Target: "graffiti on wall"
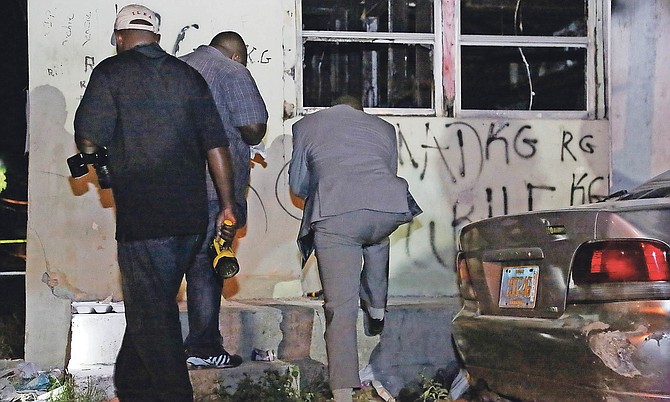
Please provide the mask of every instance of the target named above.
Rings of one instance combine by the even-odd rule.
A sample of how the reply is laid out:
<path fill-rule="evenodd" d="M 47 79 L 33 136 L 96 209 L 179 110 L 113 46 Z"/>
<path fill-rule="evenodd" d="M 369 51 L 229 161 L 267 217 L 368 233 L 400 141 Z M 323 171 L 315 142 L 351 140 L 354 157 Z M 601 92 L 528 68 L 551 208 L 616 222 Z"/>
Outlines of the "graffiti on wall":
<path fill-rule="evenodd" d="M 458 229 L 469 222 L 488 217 L 541 209 L 564 207 L 595 202 L 607 195 L 608 184 L 607 171 L 608 150 L 606 133 L 601 124 L 594 124 L 592 129 L 584 129 L 582 125 L 567 126 L 565 122 L 531 121 L 489 121 L 441 119 L 432 119 L 420 125 L 397 122 L 400 173 L 408 179 L 411 188 L 430 199 L 424 220 L 428 219 L 428 240 L 437 261 L 443 265 L 452 265 L 451 259 L 446 263 L 438 251 L 447 243 L 454 244 Z M 442 247 L 437 245 L 442 236 Z M 436 213 L 435 206 L 441 210 Z"/>
<path fill-rule="evenodd" d="M 402 226 L 394 235 L 397 241 L 391 246 L 401 252 L 405 262 L 401 262 L 396 258 L 391 270 L 398 269 L 399 265 L 412 266 L 416 258 L 426 259 L 426 251 L 431 254 L 427 267 L 438 265 L 449 270 L 453 267 L 453 254 L 458 230 L 467 223 L 488 217 L 595 202 L 606 196 L 608 185 L 608 141 L 606 125 L 600 122 L 530 121 L 460 120 L 443 118 L 397 117 L 388 119 L 397 127 L 399 174 L 408 180 L 412 192 L 424 211 L 412 224 Z M 290 154 L 283 145 L 270 147 L 270 153 L 283 154 L 269 163 L 267 170 L 252 177 L 253 192 L 249 193 L 264 210 L 250 213 L 265 220 L 262 225 L 270 230 L 277 225 L 269 220 L 284 219 L 288 222 L 298 222 L 302 212 L 286 197 L 287 167 Z M 265 190 L 271 179 L 273 194 Z M 280 219 L 274 210 L 282 210 Z"/>
<path fill-rule="evenodd" d="M 399 174 L 408 180 L 411 190 L 425 211 L 413 224 L 402 226 L 394 236 L 402 238 L 393 247 L 400 248 L 407 259 L 412 260 L 428 247 L 435 263 L 451 269 L 458 230 L 467 223 L 483 218 L 527 211 L 571 206 L 598 201 L 607 195 L 608 181 L 608 138 L 605 124 L 598 122 L 591 123 L 555 121 L 496 121 L 406 117 L 390 119 L 398 129 Z M 279 208 L 294 221 L 299 220 L 300 210 L 291 205 L 282 192 L 286 192 L 286 165 L 291 154 L 279 147 L 285 157 L 280 166 L 274 166 L 274 194 L 265 194 L 261 191 L 255 191 L 253 196 L 262 198 L 266 209 Z M 265 179 L 258 175 L 252 178 L 252 186 L 262 187 Z M 264 217 L 273 215 L 263 210 Z"/>
<path fill-rule="evenodd" d="M 478 129 L 466 121 L 446 122 L 436 129 L 430 122 L 425 124 L 424 140 L 420 145 L 423 155 L 419 156 L 409 147 L 406 135 L 398 123 L 399 163 L 420 171 L 418 179 L 425 182 L 427 169 L 430 163 L 441 165 L 445 174 L 442 180 L 448 184 L 457 185 L 462 181 L 473 185 L 481 178 L 486 167 L 497 170 L 501 167 L 512 169 L 516 160 L 532 160 L 537 154 L 542 141 L 531 124 L 517 123 L 516 127 L 509 122 L 490 122 L 487 130 Z M 579 164 L 594 156 L 597 147 L 593 134 L 581 134 L 577 136 L 568 130 L 561 130 L 560 141 L 557 145 L 556 159 L 562 164 L 567 165 L 572 162 Z M 599 192 L 604 189 L 599 184 L 605 180 L 605 176 L 586 172 L 580 175 L 573 174 L 568 193 L 569 199 L 565 206 L 597 201 L 606 195 Z M 526 211 L 534 210 L 533 200 L 538 191 L 561 191 L 556 186 L 543 183 L 526 182 L 524 186 L 528 201 Z M 509 213 L 507 191 L 507 186 L 501 186 L 502 196 L 503 214 Z M 485 188 L 485 192 L 489 208 L 487 216 L 493 216 L 492 203 L 493 188 Z M 556 177 L 548 177 L 552 182 Z"/>
<path fill-rule="evenodd" d="M 90 47 L 94 32 L 94 21 L 97 16 L 97 11 L 91 10 L 80 11 L 62 12 L 56 8 L 48 8 L 43 12 L 41 24 L 42 34 L 49 42 L 58 43 L 62 47 L 79 49 Z M 76 100 L 80 100 L 91 72 L 98 62 L 114 54 L 110 44 L 109 52 L 103 52 L 103 56 L 85 53 L 79 50 L 74 54 L 81 54 L 79 63 L 75 61 L 74 65 L 80 66 L 73 71 L 81 77 L 77 80 L 81 93 Z M 273 58 L 271 50 L 265 47 L 247 43 L 248 59 L 249 65 L 270 63 Z M 171 47 L 165 49 L 173 55 L 178 55 L 180 47 L 191 29 L 197 30 L 201 28 L 199 23 L 192 23 L 183 26 L 173 39 L 163 36 L 162 43 L 172 43 Z M 57 62 L 45 66 L 47 77 L 69 76 L 73 73 L 69 68 L 73 67 L 61 62 Z M 94 47 L 91 49 L 96 52 L 104 49 Z"/>
<path fill-rule="evenodd" d="M 403 226 L 393 235 L 391 271 L 439 271 L 444 273 L 445 281 L 450 283 L 457 232 L 463 225 L 482 218 L 593 202 L 606 195 L 608 186 L 608 132 L 604 123 L 595 121 L 502 120 L 460 119 L 432 117 L 384 117 L 398 129 L 399 174 L 409 181 L 411 191 L 425 212 L 413 222 Z M 299 260 L 295 242 L 301 211 L 288 192 L 287 166 L 290 152 L 290 121 L 272 115 L 267 138 L 268 156 L 265 166 L 253 168 L 251 188 L 249 192 L 250 218 L 246 238 L 240 242 L 239 258 L 243 260 L 249 275 L 286 276 L 295 275 Z M 65 10 L 47 6 L 38 14 L 40 23 L 33 31 L 44 40 L 35 44 L 32 51 L 42 58 L 34 65 L 37 73 L 31 75 L 32 84 L 49 84 L 63 93 L 71 116 L 84 92 L 91 72 L 96 65 L 114 53 L 109 41 L 111 12 L 103 13 L 86 5 Z M 281 75 L 285 54 L 279 54 L 279 47 L 267 47 L 267 41 L 250 36 L 248 46 L 249 68 L 269 74 L 257 74 L 260 79 L 267 79 L 273 70 L 266 67 L 274 66 Z M 185 15 L 174 33 L 163 33 L 162 41 L 172 53 L 184 52 L 202 37 L 205 22 Z M 258 82 L 272 112 L 283 98 L 273 98 L 285 84 L 279 79 Z M 69 138 L 60 159 L 65 160 L 73 151 Z M 112 238 L 113 227 L 101 229 L 107 240 Z M 92 217 L 100 213 L 97 205 L 88 205 Z M 83 201 L 66 198 L 63 203 L 79 204 Z M 85 266 L 86 255 L 75 256 L 83 261 L 77 265 Z M 97 259 L 114 259 L 111 254 Z M 108 249 L 108 244 L 101 244 L 100 249 Z M 71 132 L 69 121 L 64 127 Z M 36 147 L 32 154 L 39 155 Z"/>

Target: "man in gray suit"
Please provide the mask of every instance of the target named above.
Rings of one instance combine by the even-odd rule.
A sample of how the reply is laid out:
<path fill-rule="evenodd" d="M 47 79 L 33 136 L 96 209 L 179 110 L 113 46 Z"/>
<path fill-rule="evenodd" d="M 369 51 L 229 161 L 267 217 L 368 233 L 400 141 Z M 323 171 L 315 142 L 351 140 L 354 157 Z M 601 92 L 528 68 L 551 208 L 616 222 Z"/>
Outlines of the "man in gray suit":
<path fill-rule="evenodd" d="M 361 102 L 351 97 L 342 97 L 332 107 L 304 117 L 293 125 L 293 151 L 289 171 L 289 182 L 292 193 L 306 200 L 298 240 L 304 263 L 314 248 L 325 298 L 326 327 L 325 336 L 328 360 L 329 384 L 337 402 L 352 401 L 352 389 L 360 386 L 356 328 L 359 300 L 364 313 L 365 333 L 369 336 L 379 335 L 383 329 L 388 287 L 389 247 L 389 236 L 400 225 L 409 221 L 421 211 L 409 193 L 407 181 L 397 176 L 397 146 L 395 128 L 380 118 L 364 113 Z"/>

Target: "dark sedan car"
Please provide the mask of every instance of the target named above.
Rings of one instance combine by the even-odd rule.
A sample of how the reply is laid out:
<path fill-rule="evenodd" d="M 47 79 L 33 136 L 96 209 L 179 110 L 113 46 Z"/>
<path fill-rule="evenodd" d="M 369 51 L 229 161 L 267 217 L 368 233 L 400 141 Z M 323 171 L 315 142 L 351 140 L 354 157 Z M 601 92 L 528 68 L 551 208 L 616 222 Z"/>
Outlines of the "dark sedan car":
<path fill-rule="evenodd" d="M 484 381 L 490 389 L 509 398 L 527 401 L 670 401 L 670 269 L 668 263 L 670 248 L 670 170 L 650 180 L 629 193 L 625 192 L 598 203 L 563 209 L 532 212 L 489 218 L 469 224 L 461 229 L 458 243 L 457 270 L 463 307 L 453 320 L 453 335 L 456 348 L 472 378 Z"/>

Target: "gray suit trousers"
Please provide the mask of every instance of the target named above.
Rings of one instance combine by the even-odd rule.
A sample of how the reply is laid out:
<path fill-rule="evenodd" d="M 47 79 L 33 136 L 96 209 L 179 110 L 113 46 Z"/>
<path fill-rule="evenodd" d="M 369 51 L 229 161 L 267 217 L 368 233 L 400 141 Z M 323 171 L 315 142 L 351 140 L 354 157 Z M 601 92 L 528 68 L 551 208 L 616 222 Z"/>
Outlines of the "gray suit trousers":
<path fill-rule="evenodd" d="M 388 288 L 389 254 L 389 235 L 400 225 L 408 220 L 406 214 L 387 213 L 368 210 L 359 210 L 331 217 L 312 223 L 312 229 L 314 233 L 314 243 L 320 277 L 324 293 L 326 322 L 325 338 L 328 362 L 329 382 L 331 389 L 360 387 L 356 324 L 358 315 L 359 299 L 363 305 L 382 309 L 386 307 Z"/>

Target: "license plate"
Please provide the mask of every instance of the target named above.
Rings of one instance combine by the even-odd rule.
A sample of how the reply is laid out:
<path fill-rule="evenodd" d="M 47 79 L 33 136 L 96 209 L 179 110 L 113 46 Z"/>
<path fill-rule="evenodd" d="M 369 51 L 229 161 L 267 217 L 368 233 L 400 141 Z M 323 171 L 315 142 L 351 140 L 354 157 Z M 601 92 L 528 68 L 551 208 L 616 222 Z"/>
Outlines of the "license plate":
<path fill-rule="evenodd" d="M 535 265 L 529 266 L 517 266 L 504 268 L 502 272 L 501 288 L 499 300 L 499 308 L 526 308 L 531 309 L 535 307 L 539 270 L 539 266 Z"/>

